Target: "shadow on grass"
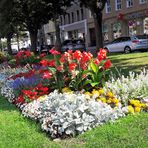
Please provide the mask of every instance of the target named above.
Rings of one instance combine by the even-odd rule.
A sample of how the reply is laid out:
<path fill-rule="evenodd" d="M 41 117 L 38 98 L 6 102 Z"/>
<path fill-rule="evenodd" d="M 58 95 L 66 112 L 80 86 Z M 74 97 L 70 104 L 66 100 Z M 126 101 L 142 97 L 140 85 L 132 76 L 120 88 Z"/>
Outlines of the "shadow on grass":
<path fill-rule="evenodd" d="M 16 110 L 16 107 L 12 104 L 9 103 L 6 98 L 5 98 L 1 96 L 0 97 L 0 111 L 7 110 L 7 111 Z"/>
<path fill-rule="evenodd" d="M 128 66 L 130 65 L 120 66 L 118 65 L 111 68 L 111 72 L 117 77 L 120 77 L 118 76 L 123 75 L 128 76 L 129 74 L 129 72 L 135 72 L 136 74 L 140 74 L 141 70 L 142 72 L 144 68 L 145 69 L 148 70 L 148 65 L 146 64 L 142 65 L 132 65 Z"/>

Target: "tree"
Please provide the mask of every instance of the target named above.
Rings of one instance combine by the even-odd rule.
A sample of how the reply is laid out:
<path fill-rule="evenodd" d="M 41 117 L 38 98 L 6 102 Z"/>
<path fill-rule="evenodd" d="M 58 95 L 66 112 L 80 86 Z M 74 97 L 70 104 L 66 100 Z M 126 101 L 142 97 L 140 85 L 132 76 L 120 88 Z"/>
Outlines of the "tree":
<path fill-rule="evenodd" d="M 107 1 L 108 0 L 89 0 L 91 1 L 83 0 L 79 0 L 79 2 L 90 10 L 94 19 L 95 28 L 96 36 L 96 47 L 98 51 L 102 46 L 103 48 L 103 43 L 102 28 L 102 12 L 104 8 Z"/>
<path fill-rule="evenodd" d="M 14 26 L 16 25 L 12 25 L 12 21 L 11 14 L 9 12 L 12 6 L 12 3 L 7 0 L 3 1 L 5 0 L 1 1 L 0 2 L 0 38 L 4 38 L 4 36 L 7 40 L 7 45 L 8 53 L 11 54 L 12 54 L 11 43 L 11 39 L 15 31 L 15 27 Z"/>
<path fill-rule="evenodd" d="M 51 17 L 52 13 L 51 12 L 51 2 L 47 0 L 33 0 L 35 1 L 29 0 L 13 0 L 13 8 L 11 10 L 12 15 L 13 13 L 13 17 L 14 21 L 18 23 L 19 24 L 24 25 L 25 28 L 29 31 L 31 42 L 31 50 L 34 52 L 36 52 L 37 44 L 37 37 L 38 31 L 44 23 L 45 25 Z"/>

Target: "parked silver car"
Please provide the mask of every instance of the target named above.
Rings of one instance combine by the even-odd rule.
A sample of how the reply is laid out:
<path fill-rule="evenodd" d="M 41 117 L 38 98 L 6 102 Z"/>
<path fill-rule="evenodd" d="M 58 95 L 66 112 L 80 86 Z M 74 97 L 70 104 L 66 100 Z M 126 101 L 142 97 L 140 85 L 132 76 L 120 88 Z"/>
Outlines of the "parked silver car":
<path fill-rule="evenodd" d="M 148 51 L 148 35 L 136 35 L 138 36 L 126 37 L 121 37 L 116 39 L 110 43 L 104 46 L 105 49 L 109 52 L 120 52 L 129 53 L 136 50 L 141 50 L 139 51 L 143 50 Z"/>
<path fill-rule="evenodd" d="M 76 51 L 74 50 L 86 51 L 85 44 L 85 42 L 81 39 L 77 39 L 75 40 L 65 40 L 62 44 L 62 46 L 61 51 L 64 52 L 69 50 Z"/>

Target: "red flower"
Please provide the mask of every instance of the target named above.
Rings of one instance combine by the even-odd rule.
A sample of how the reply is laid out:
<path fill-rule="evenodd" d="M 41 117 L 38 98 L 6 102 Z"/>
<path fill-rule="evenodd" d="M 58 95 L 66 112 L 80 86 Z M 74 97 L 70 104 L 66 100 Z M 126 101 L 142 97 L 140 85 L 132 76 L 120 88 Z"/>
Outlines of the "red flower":
<path fill-rule="evenodd" d="M 79 62 L 82 58 L 82 53 L 78 50 L 76 50 L 73 54 L 74 59 L 78 60 Z"/>
<path fill-rule="evenodd" d="M 53 55 L 57 55 L 61 53 L 59 52 L 56 50 L 55 50 L 54 46 L 49 52 Z"/>
<path fill-rule="evenodd" d="M 100 61 L 97 59 L 95 59 L 94 62 L 96 65 L 99 65 Z"/>
<path fill-rule="evenodd" d="M 65 52 L 64 55 L 64 59 L 69 60 L 67 61 L 71 61 L 72 60 L 72 56 L 71 52 L 69 53 L 70 52 Z"/>
<path fill-rule="evenodd" d="M 40 61 L 41 66 L 46 66 L 44 67 L 48 66 L 48 60 L 44 59 Z"/>
<path fill-rule="evenodd" d="M 106 50 L 101 48 L 98 54 L 98 60 L 101 61 L 105 59 L 106 59 Z"/>
<path fill-rule="evenodd" d="M 31 55 L 31 52 L 29 51 L 25 51 L 25 55 L 28 57 L 32 56 Z"/>
<path fill-rule="evenodd" d="M 82 57 L 83 62 L 87 62 L 88 61 L 92 58 L 92 54 L 90 52 L 86 53 L 88 52 L 83 52 Z"/>
<path fill-rule="evenodd" d="M 46 79 L 50 79 L 52 77 L 52 73 L 47 70 L 43 72 L 43 74 L 42 78 Z"/>
<path fill-rule="evenodd" d="M 69 65 L 69 69 L 70 71 L 74 70 L 77 66 L 77 64 L 75 63 L 70 63 Z"/>
<path fill-rule="evenodd" d="M 19 95 L 21 96 L 18 96 L 16 100 L 13 102 L 16 104 L 21 103 L 22 105 L 25 101 L 23 97 L 23 95 Z"/>
<path fill-rule="evenodd" d="M 112 64 L 110 60 L 108 59 L 104 64 L 103 68 L 105 69 L 109 69 L 110 68 Z"/>
<path fill-rule="evenodd" d="M 56 68 L 58 71 L 62 71 L 63 69 L 63 67 L 61 66 L 56 66 Z"/>
<path fill-rule="evenodd" d="M 81 70 L 82 69 L 84 70 L 87 69 L 87 63 L 81 60 L 80 63 Z"/>
<path fill-rule="evenodd" d="M 55 60 L 49 60 L 48 62 L 48 66 L 55 66 Z"/>
<path fill-rule="evenodd" d="M 44 57 L 44 56 L 47 54 L 44 53 L 40 54 L 40 58 Z"/>
<path fill-rule="evenodd" d="M 63 54 L 60 58 L 60 60 L 59 58 L 60 63 L 65 63 L 65 55 Z"/>

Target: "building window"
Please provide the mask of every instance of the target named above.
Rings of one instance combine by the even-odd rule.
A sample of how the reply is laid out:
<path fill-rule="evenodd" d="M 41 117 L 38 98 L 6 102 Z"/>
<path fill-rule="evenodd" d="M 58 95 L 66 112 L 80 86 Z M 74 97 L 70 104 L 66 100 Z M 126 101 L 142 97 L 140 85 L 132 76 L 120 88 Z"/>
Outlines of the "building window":
<path fill-rule="evenodd" d="M 126 0 L 127 9 L 128 8 L 133 6 L 133 0 Z"/>
<path fill-rule="evenodd" d="M 129 35 L 132 36 L 137 34 L 137 24 L 136 20 L 131 20 L 128 22 L 129 30 Z"/>
<path fill-rule="evenodd" d="M 147 34 L 148 36 L 148 17 L 144 19 L 144 34 Z"/>
<path fill-rule="evenodd" d="M 142 4 L 146 3 L 146 0 L 139 0 L 139 3 Z"/>
<path fill-rule="evenodd" d="M 122 33 L 121 35 L 121 23 L 117 23 L 113 24 L 113 35 L 114 39 L 121 37 Z"/>
<path fill-rule="evenodd" d="M 77 12 L 77 21 L 80 21 L 80 14 L 78 9 Z"/>
<path fill-rule="evenodd" d="M 110 0 L 107 0 L 106 5 L 106 13 L 110 13 L 111 11 L 111 5 Z"/>
<path fill-rule="evenodd" d="M 108 26 L 105 24 L 103 24 L 102 27 L 103 36 L 104 42 L 107 42 L 109 39 L 108 30 Z"/>
<path fill-rule="evenodd" d="M 72 18 L 71 22 L 74 23 L 74 12 L 72 12 L 71 15 L 71 20 Z"/>
<path fill-rule="evenodd" d="M 117 10 L 121 10 L 122 6 L 122 0 L 115 0 L 116 11 Z"/>
<path fill-rule="evenodd" d="M 83 21 L 84 17 L 84 12 L 82 8 L 81 10 L 81 18 Z"/>

